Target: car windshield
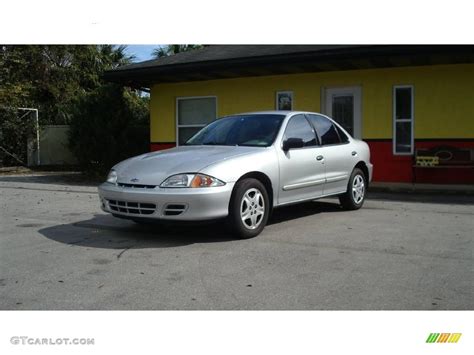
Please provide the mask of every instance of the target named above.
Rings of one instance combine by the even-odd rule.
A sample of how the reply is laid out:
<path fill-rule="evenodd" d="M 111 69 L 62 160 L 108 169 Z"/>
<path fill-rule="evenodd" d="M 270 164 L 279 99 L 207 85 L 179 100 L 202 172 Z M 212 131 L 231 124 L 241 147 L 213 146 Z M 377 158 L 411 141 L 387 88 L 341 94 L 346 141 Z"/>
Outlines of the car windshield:
<path fill-rule="evenodd" d="M 281 114 L 254 114 L 252 115 L 245 115 L 231 116 L 219 119 L 208 125 L 198 132 L 187 141 L 184 145 L 207 145 L 252 146 L 267 147 L 271 145 L 275 139 L 285 115 Z"/>

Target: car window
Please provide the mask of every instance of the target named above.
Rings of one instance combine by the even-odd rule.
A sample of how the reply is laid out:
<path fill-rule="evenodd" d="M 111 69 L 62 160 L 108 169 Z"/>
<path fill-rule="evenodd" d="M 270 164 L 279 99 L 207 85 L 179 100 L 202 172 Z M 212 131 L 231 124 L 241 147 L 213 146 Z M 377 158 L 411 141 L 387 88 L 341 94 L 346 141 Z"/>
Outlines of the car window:
<path fill-rule="evenodd" d="M 349 139 L 347 135 L 341 128 L 336 125 L 335 126 L 337 131 L 339 135 L 340 139 L 342 143 L 346 143 L 349 142 Z"/>
<path fill-rule="evenodd" d="M 314 146 L 317 144 L 316 137 L 314 130 L 304 116 L 305 115 L 296 115 L 291 118 L 286 128 L 284 136 L 284 140 L 291 138 L 299 138 L 303 140 L 305 146 Z"/>
<path fill-rule="evenodd" d="M 315 127 L 318 133 L 321 140 L 321 144 L 324 145 L 337 144 L 341 143 L 336 127 L 330 120 L 325 117 L 319 115 L 315 115 L 309 114 L 311 115 L 307 115 L 309 119 Z"/>

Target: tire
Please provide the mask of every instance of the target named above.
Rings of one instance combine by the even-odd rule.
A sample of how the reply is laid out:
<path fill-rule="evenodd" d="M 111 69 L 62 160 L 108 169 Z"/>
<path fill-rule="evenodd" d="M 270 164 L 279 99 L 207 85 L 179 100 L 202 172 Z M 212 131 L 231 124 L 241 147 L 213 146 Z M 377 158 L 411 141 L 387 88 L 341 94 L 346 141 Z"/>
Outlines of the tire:
<path fill-rule="evenodd" d="M 366 193 L 367 179 L 365 175 L 361 169 L 355 168 L 352 172 L 349 180 L 346 193 L 339 196 L 340 203 L 344 209 L 349 210 L 356 210 L 361 208 L 365 200 Z"/>
<path fill-rule="evenodd" d="M 267 223 L 271 206 L 270 207 L 268 193 L 261 182 L 252 178 L 248 178 L 238 182 L 234 189 L 229 206 L 229 213 L 228 220 L 231 233 L 242 239 L 246 239 L 254 237 L 261 233 Z"/>

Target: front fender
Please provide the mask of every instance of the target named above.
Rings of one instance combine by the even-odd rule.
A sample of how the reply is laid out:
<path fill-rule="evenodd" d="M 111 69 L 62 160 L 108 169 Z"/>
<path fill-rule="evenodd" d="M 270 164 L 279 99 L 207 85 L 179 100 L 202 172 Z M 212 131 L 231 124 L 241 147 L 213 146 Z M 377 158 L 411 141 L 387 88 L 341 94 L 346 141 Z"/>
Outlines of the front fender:
<path fill-rule="evenodd" d="M 259 172 L 264 174 L 270 179 L 273 189 L 273 195 L 276 202 L 279 189 L 279 168 L 278 159 L 274 146 L 262 148 L 262 151 L 246 155 L 235 157 L 215 163 L 204 168 L 198 172 L 215 177 L 227 183 L 234 183 L 239 180 L 242 176 L 251 172 Z"/>

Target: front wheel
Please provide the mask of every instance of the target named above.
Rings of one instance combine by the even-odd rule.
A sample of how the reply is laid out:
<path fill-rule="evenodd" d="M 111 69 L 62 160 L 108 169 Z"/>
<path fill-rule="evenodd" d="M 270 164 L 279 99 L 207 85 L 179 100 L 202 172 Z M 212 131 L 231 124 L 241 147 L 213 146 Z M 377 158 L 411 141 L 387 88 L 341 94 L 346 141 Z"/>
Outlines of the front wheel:
<path fill-rule="evenodd" d="M 366 187 L 366 178 L 363 172 L 359 168 L 355 168 L 352 173 L 349 180 L 346 193 L 339 196 L 340 202 L 344 209 L 349 210 L 356 210 L 362 207 L 365 199 Z"/>
<path fill-rule="evenodd" d="M 259 181 L 255 179 L 249 178 L 238 182 L 233 193 L 229 206 L 229 224 L 231 228 L 231 232 L 240 238 L 245 239 L 254 237 L 261 233 L 267 222 L 270 210 L 268 194 L 263 184 Z"/>

